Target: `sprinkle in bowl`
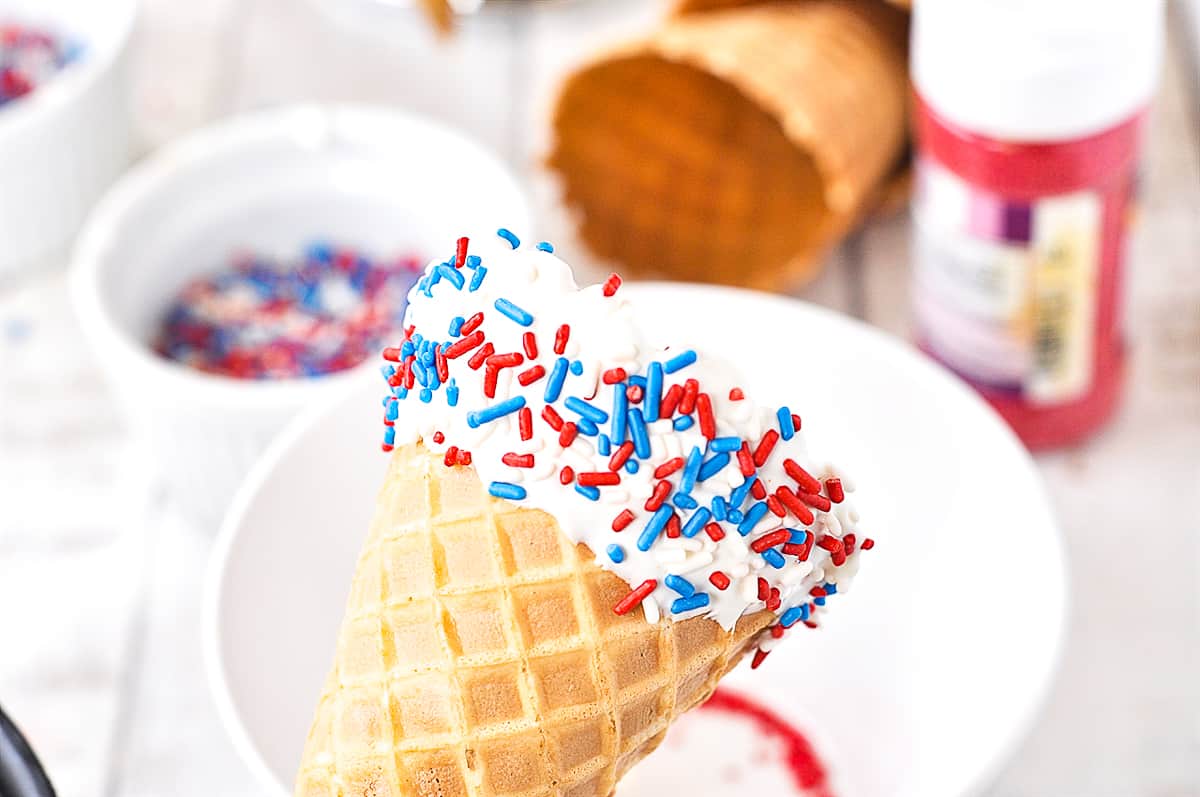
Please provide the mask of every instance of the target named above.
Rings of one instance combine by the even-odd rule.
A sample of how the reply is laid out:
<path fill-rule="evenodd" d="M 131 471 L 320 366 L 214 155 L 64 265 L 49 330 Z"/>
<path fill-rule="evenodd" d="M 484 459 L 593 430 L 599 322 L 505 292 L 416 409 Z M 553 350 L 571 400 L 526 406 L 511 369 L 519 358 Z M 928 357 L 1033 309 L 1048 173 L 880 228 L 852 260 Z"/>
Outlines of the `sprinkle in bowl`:
<path fill-rule="evenodd" d="M 530 212 L 518 183 L 496 158 L 465 137 L 437 123 L 402 112 L 380 108 L 299 106 L 255 113 L 218 124 L 182 139 L 137 166 L 104 197 L 80 236 L 73 263 L 72 292 L 81 323 L 132 423 L 147 439 L 154 461 L 175 498 L 194 516 L 209 520 L 218 517 L 233 489 L 257 453 L 294 412 L 379 365 L 375 356 L 352 368 L 310 378 L 238 379 L 204 372 L 159 356 L 153 346 L 166 309 L 188 283 L 221 267 L 233 252 L 247 249 L 280 261 L 294 256 L 315 239 L 326 239 L 379 255 L 429 253 L 455 229 L 494 230 L 498 221 L 515 217 L 528 224 Z"/>

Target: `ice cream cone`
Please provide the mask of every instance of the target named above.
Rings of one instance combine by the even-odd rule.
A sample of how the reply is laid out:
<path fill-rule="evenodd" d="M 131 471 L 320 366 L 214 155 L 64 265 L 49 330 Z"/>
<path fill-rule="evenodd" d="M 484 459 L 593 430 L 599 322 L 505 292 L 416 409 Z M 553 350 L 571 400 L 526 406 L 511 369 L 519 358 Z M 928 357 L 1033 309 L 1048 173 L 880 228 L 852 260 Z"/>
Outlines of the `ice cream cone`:
<path fill-rule="evenodd" d="M 565 200 L 578 214 L 582 237 L 596 253 L 642 275 L 773 288 L 811 278 L 821 255 L 868 209 L 903 153 L 906 137 L 905 14 L 875 0 L 814 0 L 807 2 L 761 4 L 673 18 L 652 36 L 587 65 L 567 80 L 555 109 L 550 164 L 560 176 Z"/>
<path fill-rule="evenodd" d="M 600 568 L 589 551 L 570 542 L 550 515 L 489 497 L 472 466 L 449 467 L 419 444 L 396 449 L 359 564 L 338 641 L 336 661 L 323 692 L 305 750 L 296 788 L 296 797 L 455 797 L 459 795 L 563 795 L 567 797 L 609 797 L 623 773 L 657 746 L 674 717 L 703 701 L 774 617 L 767 610 L 746 615 L 730 633 L 709 617 L 648 622 L 640 606 L 620 617 L 612 607 L 630 589 L 620 578 Z"/>
<path fill-rule="evenodd" d="M 448 0 L 420 0 L 419 5 L 438 33 L 444 35 L 449 33 L 453 26 L 453 11 Z"/>

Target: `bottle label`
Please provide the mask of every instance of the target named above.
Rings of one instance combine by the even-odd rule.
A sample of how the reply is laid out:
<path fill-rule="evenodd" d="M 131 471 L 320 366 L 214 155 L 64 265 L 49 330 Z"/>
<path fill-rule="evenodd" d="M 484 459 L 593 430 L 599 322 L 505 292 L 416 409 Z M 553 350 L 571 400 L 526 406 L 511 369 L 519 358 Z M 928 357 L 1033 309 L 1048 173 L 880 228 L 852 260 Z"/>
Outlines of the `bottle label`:
<path fill-rule="evenodd" d="M 930 353 L 974 384 L 1043 405 L 1069 401 L 1084 395 L 1092 384 L 1103 199 L 1097 192 L 1086 191 L 1019 201 L 978 189 L 927 157 L 918 162 L 918 188 L 915 203 L 915 268 L 914 305 L 920 340 Z"/>

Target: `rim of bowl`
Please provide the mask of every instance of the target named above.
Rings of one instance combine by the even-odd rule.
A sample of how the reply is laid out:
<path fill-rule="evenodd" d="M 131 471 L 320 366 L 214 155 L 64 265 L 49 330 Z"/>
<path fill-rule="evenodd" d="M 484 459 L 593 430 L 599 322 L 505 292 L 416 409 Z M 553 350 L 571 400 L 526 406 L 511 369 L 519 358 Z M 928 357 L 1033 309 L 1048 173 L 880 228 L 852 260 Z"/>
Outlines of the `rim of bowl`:
<path fill-rule="evenodd" d="M 105 74 L 109 73 L 118 59 L 127 51 L 139 11 L 139 0 L 101 0 L 114 8 L 111 13 L 120 19 L 109 36 L 101 36 L 97 40 L 102 46 L 88 52 L 80 62 L 72 64 L 45 84 L 0 112 L 0 142 L 60 110 L 93 89 Z"/>
<path fill-rule="evenodd" d="M 70 268 L 71 294 L 82 325 L 97 349 L 118 351 L 178 395 L 187 395 L 208 403 L 250 409 L 268 409 L 306 399 L 318 393 L 350 382 L 366 371 L 375 371 L 378 361 L 371 359 L 345 370 L 316 377 L 252 380 L 209 374 L 163 358 L 114 319 L 100 289 L 101 272 L 114 238 L 125 224 L 131 210 L 153 199 L 164 185 L 169 185 L 179 172 L 216 157 L 235 153 L 248 143 L 271 140 L 310 141 L 315 130 L 353 131 L 350 140 L 399 141 L 398 130 L 417 130 L 450 142 L 452 146 L 493 167 L 495 179 L 519 204 L 510 211 L 514 224 L 532 225 L 532 212 L 526 195 L 514 173 L 501 158 L 456 128 L 416 113 L 380 106 L 348 104 L 300 104 L 250 112 L 208 125 L 178 139 L 134 166 L 105 194 L 89 216 L 75 246 Z"/>
<path fill-rule="evenodd" d="M 303 410 L 275 437 L 242 480 L 222 520 L 207 566 L 202 585 L 201 614 L 202 655 L 208 685 L 223 725 L 241 759 L 269 794 L 283 797 L 288 791 L 282 786 L 243 721 L 229 685 L 222 645 L 220 612 L 231 551 L 242 530 L 247 511 L 286 453 L 315 426 L 324 414 L 349 396 L 356 386 L 350 385 Z M 1000 775 L 1032 731 L 1061 672 L 1072 615 L 1071 575 L 1063 534 L 1040 476 L 1037 482 L 1039 497 L 1050 513 L 1052 552 L 1060 576 L 1060 602 L 1053 642 L 1042 677 L 1000 745 L 981 758 L 980 766 L 963 781 L 956 797 L 975 797 L 984 793 L 990 784 Z M 756 290 L 697 284 L 653 281 L 640 284 L 651 290 L 683 287 L 730 291 L 785 303 L 798 302 L 820 315 L 833 316 L 898 351 L 933 379 L 943 382 L 949 390 L 967 396 L 989 415 L 1029 468 L 1036 468 L 1031 454 L 993 408 L 981 399 L 966 383 L 933 362 L 917 357 L 893 336 L 862 321 L 797 298 L 767 294 Z"/>

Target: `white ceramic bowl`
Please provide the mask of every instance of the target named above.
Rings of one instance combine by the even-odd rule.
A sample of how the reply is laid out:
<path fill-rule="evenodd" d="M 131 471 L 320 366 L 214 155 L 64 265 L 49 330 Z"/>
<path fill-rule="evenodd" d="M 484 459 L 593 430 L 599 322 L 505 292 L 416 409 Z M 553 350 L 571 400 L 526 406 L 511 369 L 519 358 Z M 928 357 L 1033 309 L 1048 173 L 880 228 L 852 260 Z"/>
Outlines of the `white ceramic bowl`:
<path fill-rule="evenodd" d="M 159 470 L 178 500 L 197 517 L 216 520 L 252 460 L 295 411 L 352 379 L 355 371 L 377 369 L 372 359 L 351 371 L 310 379 L 252 381 L 206 374 L 156 356 L 149 344 L 166 306 L 188 279 L 221 267 L 234 249 L 247 248 L 282 258 L 293 257 L 315 238 L 324 238 L 382 255 L 412 252 L 433 258 L 462 234 L 494 236 L 496 226 L 529 227 L 529 211 L 520 187 L 503 164 L 460 134 L 430 121 L 393 110 L 347 107 L 303 107 L 262 112 L 224 122 L 184 138 L 135 167 L 103 199 L 81 234 L 73 263 L 72 293 L 86 335 L 136 429 L 146 434 Z"/>
<path fill-rule="evenodd" d="M 136 14 L 136 0 L 0 0 L 0 21 L 10 19 L 25 25 L 42 27 L 81 43 L 81 57 L 32 93 L 0 109 L 0 281 L 18 273 L 63 262 L 72 238 L 96 199 L 128 163 L 132 152 L 129 85 L 128 45 Z"/>
<path fill-rule="evenodd" d="M 674 331 L 691 345 L 737 358 L 746 378 L 742 385 L 765 402 L 787 402 L 801 413 L 814 451 L 826 452 L 855 475 L 864 526 L 879 543 L 864 560 L 852 593 L 837 600 L 823 627 L 778 647 L 759 671 L 740 668 L 722 683 L 763 701 L 815 738 L 833 773 L 839 797 L 961 797 L 983 789 L 1029 727 L 1055 669 L 1063 630 L 1067 586 L 1061 541 L 1032 460 L 1000 419 L 967 387 L 905 345 L 859 323 L 794 300 L 723 288 L 676 285 L 629 285 L 653 329 Z M 204 638 L 211 686 L 234 743 L 271 797 L 288 795 L 315 702 L 330 663 L 350 579 L 387 461 L 379 452 L 378 378 L 366 381 L 291 426 L 252 471 L 226 519 L 206 584 Z M 677 781 L 656 768 L 679 764 L 679 753 L 641 764 L 620 793 L 635 797 L 675 792 Z M 800 380 L 776 362 L 778 340 L 807 341 L 825 364 L 819 379 Z M 688 791 L 694 797 L 755 793 L 793 797 L 793 792 L 743 790 L 715 780 L 711 791 Z M 713 745 L 703 745 L 694 755 L 711 757 Z"/>

